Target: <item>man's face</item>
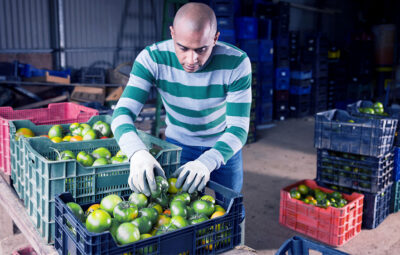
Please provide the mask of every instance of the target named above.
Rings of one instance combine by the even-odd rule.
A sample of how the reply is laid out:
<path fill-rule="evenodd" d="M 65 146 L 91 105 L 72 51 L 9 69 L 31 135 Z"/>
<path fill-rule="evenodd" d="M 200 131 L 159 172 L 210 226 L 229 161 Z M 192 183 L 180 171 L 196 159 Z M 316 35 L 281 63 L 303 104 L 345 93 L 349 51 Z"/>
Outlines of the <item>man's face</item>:
<path fill-rule="evenodd" d="M 170 27 L 171 33 L 172 38 L 174 42 L 175 51 L 178 59 L 183 68 L 187 72 L 195 72 L 201 68 L 209 58 L 218 38 L 219 34 L 212 33 L 209 26 L 207 26 L 201 31 L 193 31 L 184 25 L 177 27 Z"/>

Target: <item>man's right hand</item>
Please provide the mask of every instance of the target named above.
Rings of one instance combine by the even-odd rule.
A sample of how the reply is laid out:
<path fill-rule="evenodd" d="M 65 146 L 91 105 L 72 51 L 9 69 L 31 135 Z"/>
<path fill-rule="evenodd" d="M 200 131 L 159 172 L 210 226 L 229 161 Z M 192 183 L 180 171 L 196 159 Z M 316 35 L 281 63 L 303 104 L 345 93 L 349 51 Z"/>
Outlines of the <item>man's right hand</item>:
<path fill-rule="evenodd" d="M 130 160 L 130 173 L 128 183 L 131 189 L 132 190 L 137 193 L 142 193 L 149 197 L 151 195 L 151 191 L 156 191 L 156 187 L 157 189 L 154 172 L 155 170 L 156 174 L 166 178 L 163 170 L 157 160 L 146 150 L 139 150 L 133 154 Z"/>

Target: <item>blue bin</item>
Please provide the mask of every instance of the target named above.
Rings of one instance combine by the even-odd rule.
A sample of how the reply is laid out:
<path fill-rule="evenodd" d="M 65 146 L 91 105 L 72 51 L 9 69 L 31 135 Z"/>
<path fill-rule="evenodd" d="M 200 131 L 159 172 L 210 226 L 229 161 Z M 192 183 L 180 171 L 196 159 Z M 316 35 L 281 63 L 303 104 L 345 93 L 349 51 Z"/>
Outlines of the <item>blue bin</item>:
<path fill-rule="evenodd" d="M 234 21 L 233 17 L 217 17 L 217 24 L 218 30 L 233 30 L 234 28 Z"/>
<path fill-rule="evenodd" d="M 279 249 L 276 253 L 275 255 L 284 255 L 288 254 L 295 255 L 309 255 L 311 250 L 312 251 L 317 251 L 319 255 L 320 254 L 325 255 L 349 255 L 349 254 L 329 247 L 317 242 L 312 241 L 298 236 L 294 236 L 286 241 L 285 242 Z"/>
<path fill-rule="evenodd" d="M 233 29 L 220 29 L 219 31 L 220 33 L 219 40 L 225 42 L 232 44 L 234 44 L 236 43 L 235 36 L 235 30 Z"/>
<path fill-rule="evenodd" d="M 273 40 L 263 39 L 261 40 L 259 40 L 259 61 L 262 62 L 273 62 L 273 55 L 274 51 L 273 44 Z"/>
<path fill-rule="evenodd" d="M 237 20 L 236 21 L 235 25 L 237 33 L 237 39 L 257 39 L 258 37 L 258 19 L 254 17 L 239 17 L 235 19 Z"/>
<path fill-rule="evenodd" d="M 259 60 L 259 53 L 258 40 L 243 40 L 239 42 L 240 48 L 247 53 L 248 56 L 252 62 L 258 62 Z"/>

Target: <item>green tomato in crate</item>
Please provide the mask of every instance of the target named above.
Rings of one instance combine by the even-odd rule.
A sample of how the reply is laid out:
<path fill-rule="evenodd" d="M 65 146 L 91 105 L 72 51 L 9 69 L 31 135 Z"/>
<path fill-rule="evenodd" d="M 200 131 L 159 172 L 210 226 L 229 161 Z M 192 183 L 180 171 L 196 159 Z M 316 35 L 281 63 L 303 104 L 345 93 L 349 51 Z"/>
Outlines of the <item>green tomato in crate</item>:
<path fill-rule="evenodd" d="M 215 209 L 215 205 L 208 201 L 201 200 L 197 200 L 192 203 L 192 207 L 197 214 L 204 214 L 208 217 L 212 215 Z"/>
<path fill-rule="evenodd" d="M 111 128 L 109 124 L 103 121 L 100 121 L 100 120 L 96 122 L 93 125 L 92 129 L 99 133 L 99 136 L 104 136 L 109 137 L 111 134 Z"/>
<path fill-rule="evenodd" d="M 143 216 L 135 219 L 130 223 L 134 224 L 137 228 L 138 227 L 140 234 L 146 234 L 150 232 L 153 224 L 151 220 L 147 216 Z"/>
<path fill-rule="evenodd" d="M 315 192 L 315 199 L 318 201 L 325 199 L 326 199 L 327 195 L 327 194 L 321 191 L 317 192 Z"/>
<path fill-rule="evenodd" d="M 346 199 L 342 198 L 341 197 L 337 203 L 338 207 L 341 208 L 347 205 L 348 201 Z"/>
<path fill-rule="evenodd" d="M 111 157 L 111 153 L 107 148 L 103 147 L 100 147 L 96 149 L 91 153 L 93 157 L 97 159 L 99 158 L 103 158 L 110 159 Z"/>
<path fill-rule="evenodd" d="M 167 224 L 160 226 L 160 228 L 156 231 L 155 235 L 160 235 L 165 233 L 174 232 L 172 231 L 178 230 L 178 226 L 177 228 L 176 226 L 171 224 L 170 222 L 169 224 Z"/>
<path fill-rule="evenodd" d="M 166 181 L 168 181 L 169 188 L 168 189 L 168 193 L 170 194 L 174 194 L 178 193 L 181 189 L 176 188 L 175 184 L 176 185 L 177 178 L 170 178 Z"/>
<path fill-rule="evenodd" d="M 104 210 L 100 209 L 98 209 L 89 214 L 86 220 L 86 227 L 90 232 L 99 233 L 109 230 L 112 224 L 112 219 L 108 212 Z"/>
<path fill-rule="evenodd" d="M 327 208 L 332 205 L 331 204 L 331 202 L 327 199 L 325 198 L 321 200 L 317 200 L 317 205 L 318 207 Z"/>
<path fill-rule="evenodd" d="M 308 194 L 310 189 L 309 188 L 309 187 L 304 184 L 300 184 L 297 189 L 300 193 L 302 195 L 306 195 Z"/>
<path fill-rule="evenodd" d="M 215 205 L 216 201 L 215 198 L 209 195 L 204 195 L 199 199 L 201 200 L 208 201 Z"/>
<path fill-rule="evenodd" d="M 156 198 L 160 196 L 162 192 L 161 184 L 160 183 L 156 183 L 156 188 L 153 192 L 151 189 L 151 198 L 154 198 L 152 199 Z"/>
<path fill-rule="evenodd" d="M 91 126 L 89 124 L 85 123 L 81 123 L 80 126 L 85 130 L 91 129 Z"/>
<path fill-rule="evenodd" d="M 373 107 L 374 111 L 378 114 L 383 114 L 384 112 L 384 108 L 382 103 L 380 102 L 375 102 L 373 105 Z"/>
<path fill-rule="evenodd" d="M 34 137 L 35 135 L 33 131 L 27 128 L 20 128 L 16 131 L 15 138 L 18 141 L 21 136 L 29 138 L 30 137 Z"/>
<path fill-rule="evenodd" d="M 121 223 L 116 220 L 117 219 L 112 218 L 111 221 L 112 219 L 111 227 L 109 229 L 110 232 L 115 241 L 118 239 L 116 239 L 117 231 L 117 230 Z"/>
<path fill-rule="evenodd" d="M 169 199 L 167 195 L 163 192 L 158 197 L 154 198 L 153 197 L 153 201 L 161 205 L 164 209 L 168 207 L 169 201 Z"/>
<path fill-rule="evenodd" d="M 129 197 L 129 201 L 133 203 L 137 206 L 139 210 L 142 208 L 146 207 L 148 203 L 148 199 L 144 194 L 140 193 L 132 193 Z"/>
<path fill-rule="evenodd" d="M 63 136 L 63 129 L 61 125 L 53 125 L 48 132 L 48 135 L 51 140 L 52 138 L 57 137 L 62 138 Z"/>
<path fill-rule="evenodd" d="M 192 215 L 192 216 L 188 218 L 188 223 L 191 225 L 197 224 L 208 220 L 210 219 L 205 215 L 203 214 L 196 214 Z"/>
<path fill-rule="evenodd" d="M 120 157 L 114 156 L 110 158 L 111 163 L 113 164 L 117 164 L 124 163 L 128 162 L 128 158 L 126 157 Z"/>
<path fill-rule="evenodd" d="M 85 217 L 84 212 L 79 204 L 78 204 L 74 202 L 70 202 L 68 203 L 67 204 L 68 208 L 72 211 L 75 216 L 80 222 L 84 222 L 85 221 Z"/>
<path fill-rule="evenodd" d="M 301 193 L 297 190 L 294 189 L 290 191 L 290 195 L 292 199 L 293 198 L 299 200 L 301 197 Z"/>
<path fill-rule="evenodd" d="M 127 201 L 122 201 L 115 206 L 113 210 L 113 217 L 119 222 L 129 222 L 133 220 L 138 216 L 139 212 L 137 207 L 134 203 Z"/>
<path fill-rule="evenodd" d="M 80 127 L 80 123 L 74 123 L 70 124 L 69 128 L 70 132 L 71 132 L 77 128 Z"/>
<path fill-rule="evenodd" d="M 334 192 L 330 194 L 330 197 L 335 198 L 333 199 L 338 200 L 342 198 L 342 194 L 340 192 L 334 191 Z"/>
<path fill-rule="evenodd" d="M 185 192 L 180 192 L 182 193 L 179 193 L 172 198 L 171 203 L 175 201 L 180 201 L 187 205 L 189 205 L 191 201 L 191 199 L 189 193 Z"/>
<path fill-rule="evenodd" d="M 100 166 L 107 165 L 109 164 L 109 160 L 108 160 L 105 158 L 99 158 L 97 159 L 93 162 L 92 166 Z"/>
<path fill-rule="evenodd" d="M 82 136 L 83 127 L 79 126 L 75 128 L 76 129 L 71 130 L 73 136 Z"/>
<path fill-rule="evenodd" d="M 155 208 L 151 207 L 145 207 L 139 210 L 139 217 L 148 217 L 152 223 L 153 224 L 155 224 L 157 220 L 159 214 L 157 210 Z"/>
<path fill-rule="evenodd" d="M 179 228 L 183 228 L 189 225 L 189 224 L 185 217 L 178 215 L 176 216 L 172 216 L 170 224 L 171 224 L 178 228 L 179 230 Z"/>
<path fill-rule="evenodd" d="M 128 157 L 125 155 L 126 154 L 121 151 L 123 150 L 120 150 L 114 155 L 117 157 Z"/>
<path fill-rule="evenodd" d="M 195 212 L 193 208 L 188 205 L 186 206 L 187 214 L 187 218 L 188 218 L 195 214 Z"/>
<path fill-rule="evenodd" d="M 125 222 L 120 225 L 117 230 L 117 240 L 119 244 L 123 245 L 132 243 L 137 241 L 140 240 L 140 232 L 137 226 L 136 227 L 133 223 L 127 222 Z"/>
<path fill-rule="evenodd" d="M 110 194 L 103 198 L 100 203 L 100 208 L 104 210 L 110 214 L 111 215 L 113 215 L 114 208 L 120 203 L 122 202 L 122 200 L 119 196 L 114 194 Z"/>
<path fill-rule="evenodd" d="M 86 141 L 93 140 L 97 139 L 97 136 L 95 131 L 91 129 L 86 132 L 85 133 L 83 136 L 83 140 Z"/>
<path fill-rule="evenodd" d="M 65 160 L 76 159 L 75 153 L 70 150 L 66 150 L 61 152 L 57 154 L 57 160 Z"/>
<path fill-rule="evenodd" d="M 169 187 L 168 181 L 164 178 L 161 176 L 156 176 L 155 179 L 156 179 L 156 183 L 161 185 L 161 188 L 162 192 L 167 192 Z"/>
<path fill-rule="evenodd" d="M 88 167 L 92 166 L 94 162 L 94 158 L 91 155 L 84 151 L 81 151 L 77 154 L 76 159 L 76 160 L 84 166 Z"/>
<path fill-rule="evenodd" d="M 185 218 L 187 217 L 187 212 L 186 205 L 185 203 L 181 201 L 175 201 L 177 200 L 173 201 L 172 201 L 170 205 L 171 216 L 173 217 L 176 216 L 181 216 Z"/>
<path fill-rule="evenodd" d="M 220 211 L 225 213 L 227 211 L 220 205 L 216 204 L 215 207 L 215 211 Z"/>
<path fill-rule="evenodd" d="M 145 234 L 141 234 L 140 236 L 140 240 L 144 240 L 145 239 L 153 237 L 152 236 L 152 235 L 147 233 Z M 148 251 L 148 253 L 151 253 L 153 251 Z M 150 247 L 148 248 L 153 248 L 151 247 Z M 144 248 L 145 249 L 148 247 Z"/>

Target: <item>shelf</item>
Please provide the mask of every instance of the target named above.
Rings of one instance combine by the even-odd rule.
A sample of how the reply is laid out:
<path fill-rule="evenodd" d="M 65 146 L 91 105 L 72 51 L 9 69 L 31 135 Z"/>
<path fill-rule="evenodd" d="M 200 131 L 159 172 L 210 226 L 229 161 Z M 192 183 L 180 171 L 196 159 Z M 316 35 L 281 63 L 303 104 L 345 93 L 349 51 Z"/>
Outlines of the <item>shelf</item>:
<path fill-rule="evenodd" d="M 97 87 L 115 87 L 126 86 L 122 84 L 99 84 L 93 83 L 95 84 L 87 83 L 76 83 L 66 84 L 54 83 L 38 82 L 18 81 L 0 81 L 0 84 L 11 85 L 30 86 L 68 86 L 73 87 L 78 86 Z"/>

